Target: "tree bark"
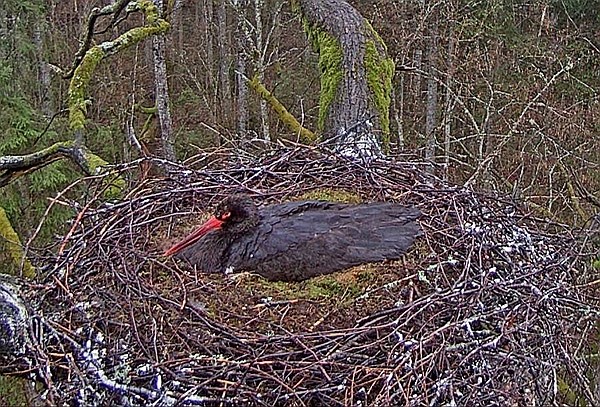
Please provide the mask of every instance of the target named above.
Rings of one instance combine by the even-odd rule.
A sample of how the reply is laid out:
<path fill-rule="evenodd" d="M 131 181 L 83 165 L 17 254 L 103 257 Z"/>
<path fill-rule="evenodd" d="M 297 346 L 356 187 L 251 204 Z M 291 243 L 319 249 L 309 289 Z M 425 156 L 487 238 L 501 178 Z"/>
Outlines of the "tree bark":
<path fill-rule="evenodd" d="M 319 64 L 322 72 L 321 83 L 319 126 L 326 139 L 335 141 L 342 153 L 353 156 L 370 157 L 381 154 L 382 148 L 387 149 L 389 140 L 389 114 L 391 83 L 394 70 L 393 61 L 388 57 L 385 45 L 369 23 L 361 16 L 357 10 L 344 0 L 299 0 L 299 6 L 306 22 L 305 26 L 310 40 L 319 54 Z"/>
<path fill-rule="evenodd" d="M 50 96 L 50 88 L 51 82 L 50 67 L 44 57 L 43 35 L 46 25 L 44 21 L 43 23 L 35 24 L 33 34 L 33 42 L 35 46 L 35 49 L 38 66 L 38 99 L 40 108 L 43 114 L 47 117 L 51 117 L 53 113 Z"/>
<path fill-rule="evenodd" d="M 263 15 L 262 10 L 264 6 L 264 0 L 255 0 L 254 4 L 256 31 L 256 53 L 257 57 L 255 63 L 255 67 L 258 73 L 258 79 L 262 82 L 264 82 L 264 76 L 266 68 L 266 64 L 265 57 L 267 53 L 266 50 L 267 45 L 263 44 Z M 270 128 L 269 123 L 267 104 L 265 100 L 261 98 L 260 103 L 261 131 L 263 138 L 267 141 L 271 140 Z"/>
<path fill-rule="evenodd" d="M 155 84 L 156 104 L 160 127 L 160 135 L 163 158 L 172 161 L 176 160 L 173 135 L 172 122 L 169 106 L 169 95 L 165 51 L 165 35 L 161 33 L 153 37 L 153 53 Z M 153 0 L 160 13 L 163 11 L 163 0 Z"/>
<path fill-rule="evenodd" d="M 231 63 L 231 50 L 230 37 L 227 31 L 227 13 L 225 0 L 218 2 L 216 17 L 217 18 L 218 46 L 218 51 L 219 61 L 218 76 L 219 80 L 218 85 L 218 92 L 219 106 L 218 115 L 222 124 L 226 128 L 231 128 L 232 118 L 231 119 L 232 105 L 231 83 L 229 75 L 229 71 Z"/>
<path fill-rule="evenodd" d="M 428 164 L 427 168 L 430 173 L 435 173 L 435 158 L 437 143 L 436 130 L 437 126 L 438 106 L 438 91 L 436 79 L 437 71 L 437 64 L 438 44 L 437 39 L 438 33 L 437 26 L 437 22 L 433 22 L 429 34 L 427 60 L 428 66 L 427 89 L 426 117 L 425 128 L 426 147 L 425 148 L 425 159 Z"/>
<path fill-rule="evenodd" d="M 246 1 L 232 1 L 237 11 L 237 28 L 235 34 L 236 58 L 236 64 L 235 75 L 237 96 L 236 101 L 237 123 L 237 134 L 243 138 L 246 136 L 249 117 L 249 103 L 248 96 L 249 90 L 247 78 L 248 77 L 247 68 L 247 63 L 248 55 L 244 38 L 244 32 L 243 27 L 245 23 L 242 11 L 247 6 Z"/>

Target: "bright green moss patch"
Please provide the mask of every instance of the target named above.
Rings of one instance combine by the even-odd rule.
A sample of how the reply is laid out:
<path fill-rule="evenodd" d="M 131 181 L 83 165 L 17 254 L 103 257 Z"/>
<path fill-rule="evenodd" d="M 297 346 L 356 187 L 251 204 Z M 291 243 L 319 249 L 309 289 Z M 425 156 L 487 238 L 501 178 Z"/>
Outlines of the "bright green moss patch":
<path fill-rule="evenodd" d="M 88 101 L 86 101 L 85 96 L 87 87 L 99 62 L 104 58 L 105 53 L 100 47 L 96 46 L 89 49 L 81 63 L 76 69 L 71 80 L 68 93 L 69 117 L 69 122 L 71 130 L 80 130 L 84 128 L 85 124 Z"/>
<path fill-rule="evenodd" d="M 334 202 L 353 203 L 362 203 L 363 201 L 361 197 L 358 194 L 352 193 L 342 189 L 317 189 L 301 195 L 298 200 L 321 200 Z"/>
<path fill-rule="evenodd" d="M 3 264 L 3 268 L 1 272 L 5 274 L 20 275 L 21 273 L 21 264 L 23 263 L 22 276 L 29 278 L 34 278 L 36 274 L 35 270 L 30 262 L 26 259 L 23 261 L 24 252 L 19 238 L 12 226 L 8 218 L 4 209 L 0 206 L 0 250 L 3 254 L 0 258 Z"/>
<path fill-rule="evenodd" d="M 308 23 L 306 19 L 303 20 L 304 29 L 307 34 L 308 38 L 314 49 L 319 55 L 319 67 L 321 71 L 321 84 L 319 114 L 318 125 L 319 129 L 323 130 L 329 111 L 329 109 L 336 97 L 338 88 L 343 76 L 342 62 L 343 60 L 343 51 L 338 39 L 325 31 Z"/>
<path fill-rule="evenodd" d="M 373 101 L 378 112 L 379 116 L 382 133 L 382 144 L 386 150 L 389 145 L 390 124 L 389 111 L 391 100 L 392 79 L 394 74 L 395 65 L 392 59 L 381 55 L 380 54 L 376 45 L 373 41 L 369 40 L 366 42 L 365 57 L 365 62 L 367 79 L 368 85 L 372 95 Z"/>

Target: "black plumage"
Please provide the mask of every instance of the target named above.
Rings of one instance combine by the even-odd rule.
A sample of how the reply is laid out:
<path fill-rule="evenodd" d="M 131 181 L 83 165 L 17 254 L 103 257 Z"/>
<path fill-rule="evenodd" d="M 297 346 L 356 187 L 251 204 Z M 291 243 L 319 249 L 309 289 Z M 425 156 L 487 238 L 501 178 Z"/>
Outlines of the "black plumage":
<path fill-rule="evenodd" d="M 415 238 L 420 235 L 420 228 L 416 221 L 420 214 L 418 209 L 391 203 L 346 204 L 321 201 L 299 201 L 267 206 L 259 210 L 249 197 L 236 195 L 226 198 L 216 209 L 214 217 L 180 243 L 167 251 L 166 255 L 178 254 L 205 272 L 231 272 L 252 271 L 270 280 L 299 281 L 366 263 L 397 259 L 411 246 Z"/>

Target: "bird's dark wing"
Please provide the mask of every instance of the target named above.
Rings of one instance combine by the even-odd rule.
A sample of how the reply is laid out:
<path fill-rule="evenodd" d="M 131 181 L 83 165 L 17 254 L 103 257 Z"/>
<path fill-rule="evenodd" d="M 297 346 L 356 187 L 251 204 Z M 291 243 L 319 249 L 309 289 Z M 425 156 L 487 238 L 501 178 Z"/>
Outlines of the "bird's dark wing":
<path fill-rule="evenodd" d="M 288 217 L 295 214 L 313 211 L 318 211 L 333 210 L 338 211 L 355 205 L 333 202 L 313 200 L 308 200 L 306 201 L 286 202 L 286 203 L 271 205 L 262 210 L 261 213 L 265 218 L 272 217 Z"/>
<path fill-rule="evenodd" d="M 256 233 L 241 239 L 231 246 L 229 262 L 236 270 L 243 269 L 252 270 L 271 280 L 303 280 L 317 275 L 329 273 L 365 263 L 398 258 L 404 253 L 420 233 L 420 228 L 415 221 L 420 215 L 419 210 L 391 203 L 378 203 L 359 205 L 339 204 L 313 201 L 267 207 L 268 211 L 263 212 L 261 221 Z"/>

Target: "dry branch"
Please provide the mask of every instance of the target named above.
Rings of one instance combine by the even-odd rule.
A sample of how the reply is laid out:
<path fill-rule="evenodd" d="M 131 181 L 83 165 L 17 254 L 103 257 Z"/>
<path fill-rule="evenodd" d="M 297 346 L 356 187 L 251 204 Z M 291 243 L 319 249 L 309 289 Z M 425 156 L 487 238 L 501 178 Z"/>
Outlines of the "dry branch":
<path fill-rule="evenodd" d="M 368 167 L 319 148 L 279 148 L 256 157 L 229 151 L 217 151 L 196 156 L 187 167 L 173 173 L 175 178 L 148 180 L 131 191 L 124 201 L 108 205 L 92 198 L 70 235 L 55 244 L 66 248 L 60 256 L 37 253 L 35 259 L 43 274 L 30 299 L 40 310 L 33 316 L 47 334 L 37 339 L 40 356 L 31 362 L 39 372 L 49 372 L 48 389 L 56 402 L 102 405 L 121 404 L 302 406 L 393 405 L 435 406 L 442 405 L 498 406 L 515 405 L 550 405 L 561 400 L 558 381 L 566 382 L 577 395 L 596 405 L 599 401 L 585 372 L 592 368 L 588 358 L 590 339 L 597 336 L 598 301 L 593 292 L 594 273 L 588 259 L 599 254 L 593 246 L 563 225 L 538 219 L 517 203 L 446 184 L 420 170 L 426 164 L 404 158 L 372 161 Z M 184 217 L 197 224 L 199 212 L 208 211 L 219 198 L 242 190 L 265 202 L 290 200 L 315 189 L 353 191 L 366 200 L 394 200 L 420 208 L 424 235 L 402 262 L 373 266 L 372 281 L 356 296 L 343 291 L 333 296 L 305 297 L 303 284 L 275 285 L 253 277 L 234 278 L 204 275 L 160 256 L 175 231 L 184 232 L 176 222 Z M 368 269 L 355 271 L 358 279 L 368 277 Z M 119 168 L 124 172 L 136 167 L 134 163 Z"/>

